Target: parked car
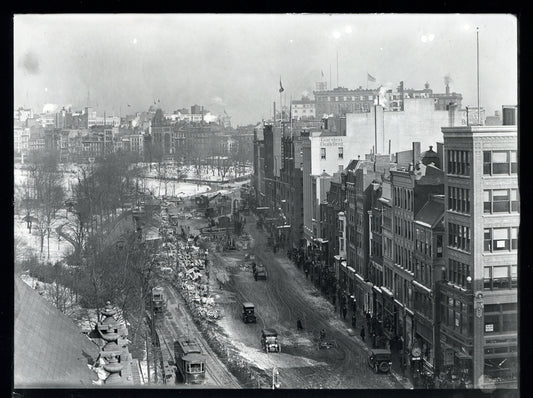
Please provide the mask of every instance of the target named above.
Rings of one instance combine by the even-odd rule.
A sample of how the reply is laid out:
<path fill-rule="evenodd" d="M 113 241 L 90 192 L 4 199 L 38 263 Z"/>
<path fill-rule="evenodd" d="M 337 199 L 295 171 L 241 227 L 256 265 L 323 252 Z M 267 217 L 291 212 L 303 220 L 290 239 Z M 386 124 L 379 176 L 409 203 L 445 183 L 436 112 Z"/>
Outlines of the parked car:
<path fill-rule="evenodd" d="M 261 342 L 262 348 L 266 353 L 273 352 L 281 352 L 281 347 L 278 341 L 278 334 L 276 330 L 272 329 L 262 329 Z"/>
<path fill-rule="evenodd" d="M 242 319 L 244 323 L 256 323 L 256 317 L 254 312 L 255 308 L 254 304 L 250 302 L 246 302 L 242 303 Z"/>
<path fill-rule="evenodd" d="M 368 357 L 368 365 L 373 369 L 375 373 L 387 373 L 391 371 L 392 364 L 392 360 L 391 351 L 387 349 L 373 349 L 370 353 Z"/>

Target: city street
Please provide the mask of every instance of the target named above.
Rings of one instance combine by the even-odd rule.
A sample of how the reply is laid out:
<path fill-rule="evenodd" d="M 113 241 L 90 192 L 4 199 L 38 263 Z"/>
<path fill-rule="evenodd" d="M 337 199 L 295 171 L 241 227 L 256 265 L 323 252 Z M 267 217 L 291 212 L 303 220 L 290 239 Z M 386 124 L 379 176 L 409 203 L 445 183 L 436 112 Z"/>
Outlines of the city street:
<path fill-rule="evenodd" d="M 358 333 L 345 325 L 335 314 L 333 307 L 298 270 L 296 266 L 281 253 L 274 254 L 267 246 L 265 233 L 256 229 L 249 221 L 246 229 L 253 237 L 253 248 L 249 251 L 255 254 L 256 261 L 264 264 L 268 273 L 267 280 L 254 281 L 250 267 L 243 267 L 244 252 L 215 253 L 216 257 L 220 262 L 215 268 L 222 266 L 229 270 L 232 275 L 231 281 L 225 284 L 223 289 L 234 291 L 234 299 L 223 306 L 225 316 L 219 323 L 232 340 L 242 356 L 261 369 L 270 370 L 274 367 L 278 368 L 281 388 L 402 388 L 401 384 L 397 382 L 393 376 L 388 374 L 376 374 L 366 365 L 367 351 L 366 345 L 359 340 Z M 273 328 L 277 330 L 281 347 L 281 353 L 265 353 L 261 350 L 260 337 L 262 328 Z M 256 306 L 257 324 L 244 324 L 241 319 L 241 305 L 242 301 L 252 301 Z M 318 337 L 321 329 L 325 330 L 327 340 L 338 346 L 327 349 L 318 349 Z M 303 324 L 303 331 L 297 331 L 296 324 L 299 316 Z"/>

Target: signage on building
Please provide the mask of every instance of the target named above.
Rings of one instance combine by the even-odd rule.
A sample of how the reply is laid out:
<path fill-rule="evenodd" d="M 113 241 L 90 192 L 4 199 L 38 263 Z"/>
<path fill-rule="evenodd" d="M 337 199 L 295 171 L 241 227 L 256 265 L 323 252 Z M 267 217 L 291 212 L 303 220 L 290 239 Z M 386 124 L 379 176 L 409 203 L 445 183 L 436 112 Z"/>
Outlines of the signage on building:
<path fill-rule="evenodd" d="M 339 137 L 322 137 L 320 141 L 320 146 L 324 147 L 325 146 L 342 146 L 343 144 L 343 139 Z"/>
<path fill-rule="evenodd" d="M 493 332 L 494 330 L 494 324 L 485 324 L 485 332 Z"/>

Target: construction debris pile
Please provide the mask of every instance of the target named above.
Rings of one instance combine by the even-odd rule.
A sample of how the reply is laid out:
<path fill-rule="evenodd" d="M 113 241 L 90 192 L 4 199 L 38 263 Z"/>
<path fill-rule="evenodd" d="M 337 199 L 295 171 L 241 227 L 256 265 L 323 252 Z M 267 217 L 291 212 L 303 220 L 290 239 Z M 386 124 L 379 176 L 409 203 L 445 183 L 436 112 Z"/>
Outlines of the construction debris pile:
<path fill-rule="evenodd" d="M 209 294 L 209 274 L 207 252 L 200 248 L 200 237 L 189 234 L 189 228 L 179 227 L 176 222 L 170 223 L 171 218 L 167 211 L 164 207 L 161 213 L 161 222 L 160 231 L 162 239 L 161 250 L 157 255 L 159 271 L 169 279 L 179 289 L 190 308 L 192 313 L 208 320 L 215 320 L 220 318 L 220 312 L 216 307 L 213 299 Z"/>

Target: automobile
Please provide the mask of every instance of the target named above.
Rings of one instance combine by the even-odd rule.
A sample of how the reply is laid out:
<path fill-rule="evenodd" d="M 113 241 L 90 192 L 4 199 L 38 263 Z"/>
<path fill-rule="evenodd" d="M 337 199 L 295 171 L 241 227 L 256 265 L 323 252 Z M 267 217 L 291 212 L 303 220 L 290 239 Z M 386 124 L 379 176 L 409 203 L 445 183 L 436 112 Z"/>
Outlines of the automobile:
<path fill-rule="evenodd" d="M 281 347 L 278 341 L 278 334 L 276 330 L 272 329 L 262 329 L 261 342 L 262 348 L 266 353 L 273 352 L 281 352 Z"/>
<path fill-rule="evenodd" d="M 267 273 L 266 268 L 262 265 L 257 265 L 254 272 L 254 278 L 256 281 L 262 279 L 262 280 L 266 280 L 267 278 Z"/>
<path fill-rule="evenodd" d="M 246 253 L 244 257 L 245 261 L 251 260 L 249 261 L 251 261 L 255 260 L 255 255 L 250 253 Z"/>
<path fill-rule="evenodd" d="M 391 351 L 387 349 L 373 349 L 368 356 L 368 363 L 369 367 L 373 369 L 375 373 L 387 373 L 391 371 L 392 363 L 392 358 Z"/>
<path fill-rule="evenodd" d="M 242 319 L 244 323 L 256 323 L 256 317 L 254 312 L 255 308 L 254 304 L 250 302 L 243 302 L 242 305 Z"/>

